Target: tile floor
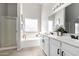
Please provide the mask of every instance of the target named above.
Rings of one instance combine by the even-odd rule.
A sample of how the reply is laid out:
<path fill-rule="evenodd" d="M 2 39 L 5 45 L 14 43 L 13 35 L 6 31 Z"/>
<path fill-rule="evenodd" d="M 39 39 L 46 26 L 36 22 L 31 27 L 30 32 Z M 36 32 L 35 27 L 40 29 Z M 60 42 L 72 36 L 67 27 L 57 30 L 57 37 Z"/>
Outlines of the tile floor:
<path fill-rule="evenodd" d="M 29 48 L 26 48 L 22 49 L 19 51 L 15 50 L 17 49 L 12 50 L 0 51 L 0 56 L 45 56 L 45 55 L 40 47 L 33 47 Z"/>

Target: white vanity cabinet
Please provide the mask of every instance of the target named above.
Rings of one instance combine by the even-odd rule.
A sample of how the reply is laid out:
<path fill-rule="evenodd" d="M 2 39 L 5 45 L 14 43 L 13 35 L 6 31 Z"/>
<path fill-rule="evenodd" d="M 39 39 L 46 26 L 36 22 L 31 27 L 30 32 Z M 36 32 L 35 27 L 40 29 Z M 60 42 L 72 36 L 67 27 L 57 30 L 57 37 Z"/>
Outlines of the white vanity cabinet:
<path fill-rule="evenodd" d="M 78 47 L 72 46 L 68 44 L 62 43 L 62 49 L 64 52 L 63 52 L 63 56 L 67 55 L 66 56 L 72 55 L 72 56 L 79 56 L 79 48 Z M 66 52 L 68 52 L 66 53 Z M 69 53 L 67 54 L 67 53 Z"/>
<path fill-rule="evenodd" d="M 61 52 L 61 56 L 72 56 L 72 54 L 71 54 L 67 51 L 62 49 Z"/>
<path fill-rule="evenodd" d="M 48 36 L 44 36 L 43 34 L 41 42 L 42 49 L 47 56 L 49 56 L 49 37 Z"/>
<path fill-rule="evenodd" d="M 55 40 L 54 38 L 50 38 L 50 56 L 60 56 L 61 54 L 60 55 L 61 51 L 60 46 L 60 42 Z"/>
<path fill-rule="evenodd" d="M 44 52 L 47 56 L 79 56 L 79 50 L 78 41 L 76 44 L 75 42 L 70 40 L 70 38 L 68 41 L 68 38 L 60 37 L 62 38 L 56 37 L 47 36 L 43 35 L 42 42 L 42 48 Z"/>
<path fill-rule="evenodd" d="M 50 37 L 44 36 L 45 45 L 44 46 L 44 51 L 48 57 L 49 53 L 49 38 Z"/>
<path fill-rule="evenodd" d="M 50 49 L 49 53 L 50 51 L 50 56 L 79 56 L 79 47 L 77 47 L 73 45 L 66 43 L 62 41 L 58 41 L 58 40 L 54 38 L 50 38 Z M 60 38 L 60 40 L 61 40 L 61 39 Z"/>
<path fill-rule="evenodd" d="M 44 43 L 44 36 L 42 34 L 41 37 L 39 38 L 41 38 L 40 42 L 40 46 L 43 51 L 44 47 L 43 49 Z"/>

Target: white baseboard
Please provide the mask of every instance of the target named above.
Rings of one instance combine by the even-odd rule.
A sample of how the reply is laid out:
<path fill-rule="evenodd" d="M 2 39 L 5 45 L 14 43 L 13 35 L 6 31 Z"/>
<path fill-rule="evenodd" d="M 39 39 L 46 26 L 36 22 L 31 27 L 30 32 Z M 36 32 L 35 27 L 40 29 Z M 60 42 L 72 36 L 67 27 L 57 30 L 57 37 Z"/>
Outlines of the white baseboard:
<path fill-rule="evenodd" d="M 11 46 L 13 47 L 8 47 L 0 48 L 0 51 L 12 49 L 16 49 L 18 47 L 15 46 Z"/>

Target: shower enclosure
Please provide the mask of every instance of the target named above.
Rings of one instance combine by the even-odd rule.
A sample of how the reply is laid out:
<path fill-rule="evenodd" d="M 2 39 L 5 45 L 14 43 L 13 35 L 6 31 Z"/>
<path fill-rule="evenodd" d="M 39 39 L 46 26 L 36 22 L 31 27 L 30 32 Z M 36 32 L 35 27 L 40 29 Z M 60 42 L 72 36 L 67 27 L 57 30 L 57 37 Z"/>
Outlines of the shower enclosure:
<path fill-rule="evenodd" d="M 12 47 L 16 46 L 16 17 L 2 16 L 0 18 L 0 49 L 3 48 Z"/>

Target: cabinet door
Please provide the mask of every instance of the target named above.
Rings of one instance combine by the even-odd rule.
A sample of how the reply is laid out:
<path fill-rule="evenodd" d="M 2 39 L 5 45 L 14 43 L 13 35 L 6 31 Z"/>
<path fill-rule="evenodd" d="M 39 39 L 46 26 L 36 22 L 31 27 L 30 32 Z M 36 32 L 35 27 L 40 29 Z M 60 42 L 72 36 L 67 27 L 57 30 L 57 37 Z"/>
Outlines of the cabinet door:
<path fill-rule="evenodd" d="M 55 46 L 51 45 L 50 48 L 50 56 L 60 56 L 60 51 L 58 52 L 59 49 L 61 49 L 57 46 Z"/>
<path fill-rule="evenodd" d="M 45 36 L 41 35 L 40 45 L 41 49 L 45 50 L 44 49 L 44 37 Z"/>
<path fill-rule="evenodd" d="M 44 52 L 47 54 L 45 55 L 49 55 L 49 37 L 45 36 L 44 37 L 44 44 L 43 48 L 44 46 Z"/>
<path fill-rule="evenodd" d="M 56 41 L 57 40 L 50 39 L 50 56 L 60 56 L 61 55 L 60 52 L 61 52 L 60 48 L 59 44 L 60 46 L 60 42 Z"/>
<path fill-rule="evenodd" d="M 61 56 L 72 56 L 70 53 L 64 50 L 62 51 L 61 52 Z"/>
<path fill-rule="evenodd" d="M 79 48 L 72 46 L 68 44 L 62 43 L 62 49 L 66 51 L 74 56 L 79 56 Z"/>

